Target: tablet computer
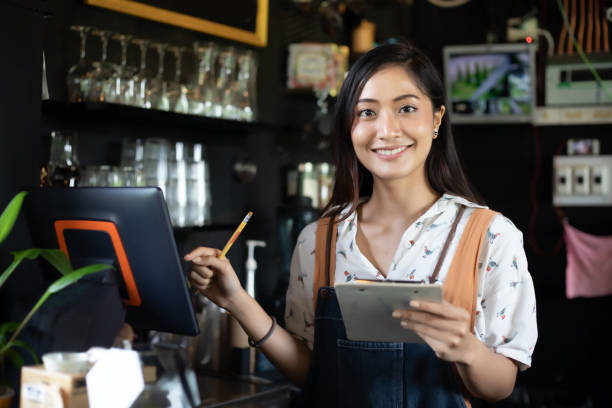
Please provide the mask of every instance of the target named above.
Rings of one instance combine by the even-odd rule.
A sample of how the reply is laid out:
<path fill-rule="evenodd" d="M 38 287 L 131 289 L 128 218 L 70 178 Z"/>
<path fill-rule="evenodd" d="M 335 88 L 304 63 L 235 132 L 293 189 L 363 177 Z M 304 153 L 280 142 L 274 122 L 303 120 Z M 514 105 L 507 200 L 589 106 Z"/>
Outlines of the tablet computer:
<path fill-rule="evenodd" d="M 401 281 L 383 281 L 358 280 L 351 282 L 337 282 L 334 286 L 345 326 L 348 339 L 356 341 L 397 342 L 418 343 L 424 342 L 417 334 L 410 330 L 402 327 L 399 320 L 392 317 L 392 312 L 397 308 L 408 308 L 411 300 L 423 300 L 442 301 L 442 286 L 438 284 L 430 284 Z"/>

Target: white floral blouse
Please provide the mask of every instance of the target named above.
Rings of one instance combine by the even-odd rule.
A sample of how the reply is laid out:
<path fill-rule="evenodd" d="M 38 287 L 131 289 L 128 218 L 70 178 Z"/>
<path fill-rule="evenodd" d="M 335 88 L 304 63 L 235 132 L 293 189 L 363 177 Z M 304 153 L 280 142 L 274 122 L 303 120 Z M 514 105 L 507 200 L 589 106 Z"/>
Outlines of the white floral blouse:
<path fill-rule="evenodd" d="M 519 362 L 519 367 L 522 371 L 531 365 L 531 358 L 537 339 L 536 306 L 534 289 L 523 246 L 522 234 L 509 219 L 498 214 L 492 221 L 487 232 L 488 239 L 484 241 L 479 262 L 479 272 L 476 317 L 474 333 L 489 349 Z M 356 212 L 338 225 L 338 238 L 336 246 L 336 262 L 335 281 L 351 281 L 355 279 L 427 280 L 432 273 L 460 205 L 467 206 L 439 272 L 438 283 L 443 284 L 464 228 L 473 209 L 481 206 L 459 197 L 445 194 L 404 232 L 395 254 L 386 279 L 360 251 L 355 241 L 357 218 Z M 312 349 L 314 337 L 313 278 L 316 222 L 305 227 L 299 236 L 292 259 L 285 315 L 287 329 L 296 336 L 303 338 Z"/>

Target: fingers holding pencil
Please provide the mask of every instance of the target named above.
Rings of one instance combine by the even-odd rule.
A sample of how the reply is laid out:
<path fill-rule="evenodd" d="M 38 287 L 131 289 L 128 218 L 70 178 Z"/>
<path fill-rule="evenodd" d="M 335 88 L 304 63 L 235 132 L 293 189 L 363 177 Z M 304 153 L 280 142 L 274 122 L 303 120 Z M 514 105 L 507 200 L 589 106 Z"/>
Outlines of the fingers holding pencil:
<path fill-rule="evenodd" d="M 220 252 L 218 249 L 203 247 L 198 247 L 184 257 L 184 259 L 191 262 L 191 271 L 189 275 L 189 279 L 192 286 L 220 306 L 226 308 L 227 304 L 231 303 L 232 297 L 237 294 L 243 289 L 239 280 L 229 261 L 225 258 L 219 259 Z"/>
<path fill-rule="evenodd" d="M 251 217 L 253 212 L 249 212 L 238 226 L 224 247 L 221 251 L 215 248 L 199 247 L 184 256 L 184 259 L 191 262 L 191 271 L 189 279 L 193 287 L 208 297 L 223 308 L 231 300 L 230 298 L 242 289 L 240 282 L 233 269 L 230 263 L 225 257 L 232 245 Z"/>

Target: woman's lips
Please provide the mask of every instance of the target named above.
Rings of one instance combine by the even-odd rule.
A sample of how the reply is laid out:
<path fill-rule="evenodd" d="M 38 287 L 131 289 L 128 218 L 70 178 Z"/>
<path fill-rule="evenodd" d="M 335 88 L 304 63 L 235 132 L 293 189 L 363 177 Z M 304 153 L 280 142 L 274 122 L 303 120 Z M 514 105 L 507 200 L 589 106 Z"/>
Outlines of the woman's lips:
<path fill-rule="evenodd" d="M 403 153 L 410 149 L 413 145 L 404 146 L 379 148 L 372 149 L 379 157 L 386 160 L 390 160 L 395 158 L 399 156 Z"/>

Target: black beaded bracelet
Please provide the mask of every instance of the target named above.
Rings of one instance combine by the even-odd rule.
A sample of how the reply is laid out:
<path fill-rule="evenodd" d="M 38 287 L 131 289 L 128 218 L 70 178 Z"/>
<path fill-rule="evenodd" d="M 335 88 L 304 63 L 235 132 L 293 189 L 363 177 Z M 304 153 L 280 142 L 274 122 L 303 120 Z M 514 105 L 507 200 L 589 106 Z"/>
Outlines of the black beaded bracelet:
<path fill-rule="evenodd" d="M 266 341 L 271 336 L 275 329 L 277 322 L 275 317 L 271 316 L 272 321 L 272 325 L 271 327 L 265 336 L 255 343 L 249 335 L 248 341 L 248 344 L 252 347 L 256 348 L 258 347 Z"/>

